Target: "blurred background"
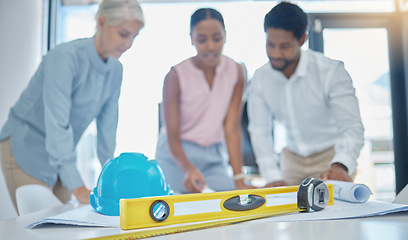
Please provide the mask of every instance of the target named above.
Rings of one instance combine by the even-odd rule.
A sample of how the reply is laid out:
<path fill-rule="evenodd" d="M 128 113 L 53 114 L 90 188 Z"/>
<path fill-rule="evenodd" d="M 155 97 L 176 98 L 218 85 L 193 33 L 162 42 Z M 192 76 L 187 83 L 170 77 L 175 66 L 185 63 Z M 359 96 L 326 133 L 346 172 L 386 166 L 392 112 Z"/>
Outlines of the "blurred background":
<path fill-rule="evenodd" d="M 365 130 L 365 144 L 360 154 L 355 182 L 367 184 L 373 192 L 373 199 L 391 202 L 407 181 L 408 143 L 405 72 L 407 68 L 405 38 L 403 29 L 407 29 L 407 0 L 337 1 L 330 0 L 320 1 L 295 1 L 310 15 L 310 29 L 308 42 L 302 47 L 323 52 L 329 57 L 343 61 L 353 80 Z M 253 0 L 203 1 L 140 0 L 147 23 L 133 43 L 133 47 L 121 57 L 124 70 L 117 141 L 116 155 L 125 152 L 140 152 L 153 159 L 159 130 L 159 105 L 162 100 L 162 90 L 164 77 L 171 67 L 186 58 L 195 54 L 189 38 L 189 22 L 191 14 L 199 7 L 213 7 L 224 15 L 227 36 L 224 53 L 247 66 L 249 83 L 255 70 L 268 61 L 265 50 L 265 34 L 263 30 L 263 17 L 278 1 Z M 94 36 L 96 22 L 94 18 L 99 1 L 85 0 L 0 0 L 0 26 L 2 30 L 1 51 L 3 56 L 0 60 L 0 126 L 6 121 L 9 108 L 13 105 L 33 74 L 42 56 L 55 45 L 78 38 Z M 95 154 L 96 128 L 92 123 L 83 136 L 78 147 L 78 166 L 89 188 L 93 188 L 101 168 Z M 243 143 L 245 171 L 252 174 L 257 172 L 249 138 L 244 138 Z M 274 129 L 275 147 L 278 154 L 285 145 L 284 132 L 277 124 Z M 20 9 L 21 3 L 30 6 L 30 11 Z M 2 197 L 5 189 L 1 179 L 0 189 Z M 20 20 L 10 25 L 10 19 L 15 20 L 17 15 Z M 243 131 L 245 137 L 246 125 L 243 121 Z"/>

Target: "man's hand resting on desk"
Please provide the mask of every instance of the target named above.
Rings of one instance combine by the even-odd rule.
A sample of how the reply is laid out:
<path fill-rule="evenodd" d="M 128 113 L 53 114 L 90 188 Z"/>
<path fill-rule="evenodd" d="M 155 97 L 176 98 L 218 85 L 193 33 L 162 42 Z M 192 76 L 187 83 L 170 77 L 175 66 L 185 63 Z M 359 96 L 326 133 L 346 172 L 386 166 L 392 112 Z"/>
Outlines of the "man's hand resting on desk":
<path fill-rule="evenodd" d="M 78 202 L 88 204 L 89 202 L 90 193 L 91 191 L 89 190 L 84 186 L 82 187 L 77 188 L 72 191 L 73 195 L 74 195 Z"/>
<path fill-rule="evenodd" d="M 336 163 L 333 163 L 330 168 L 321 174 L 320 178 L 324 181 L 329 180 L 334 180 L 343 181 L 352 182 L 352 178 L 349 176 L 347 171 L 342 167 Z"/>

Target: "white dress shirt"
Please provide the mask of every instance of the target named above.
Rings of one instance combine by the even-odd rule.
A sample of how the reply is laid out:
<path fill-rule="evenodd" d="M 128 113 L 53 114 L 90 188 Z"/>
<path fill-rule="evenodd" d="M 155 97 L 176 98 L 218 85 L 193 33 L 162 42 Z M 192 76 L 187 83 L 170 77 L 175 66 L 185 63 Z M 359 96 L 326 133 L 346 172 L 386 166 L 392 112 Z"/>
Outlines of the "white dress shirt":
<path fill-rule="evenodd" d="M 300 59 L 296 70 L 289 79 L 280 71 L 274 70 L 269 62 L 257 70 L 249 86 L 248 112 L 249 122 L 249 129 L 252 145 L 261 176 L 269 182 L 283 179 L 278 166 L 278 160 L 274 152 L 272 134 L 272 122 L 275 121 L 283 125 L 286 131 L 287 149 L 301 156 L 306 157 L 314 153 L 320 152 L 334 146 L 335 150 L 335 155 L 331 163 L 340 162 L 348 168 L 349 175 L 355 171 L 359 154 L 364 142 L 364 130 L 361 120 L 359 108 L 351 78 L 345 69 L 341 61 L 333 60 L 320 53 L 309 50 L 302 50 Z"/>

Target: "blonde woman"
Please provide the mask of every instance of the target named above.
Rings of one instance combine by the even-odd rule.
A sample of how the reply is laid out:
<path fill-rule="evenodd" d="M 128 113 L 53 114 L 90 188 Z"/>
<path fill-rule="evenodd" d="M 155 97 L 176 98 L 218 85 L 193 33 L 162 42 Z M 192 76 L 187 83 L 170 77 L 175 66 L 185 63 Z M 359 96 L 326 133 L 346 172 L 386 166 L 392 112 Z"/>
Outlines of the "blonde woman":
<path fill-rule="evenodd" d="M 0 152 L 1 164 L 8 190 L 13 203 L 16 207 L 15 191 L 20 186 L 28 184 L 40 184 L 52 189 L 55 195 L 63 202 L 70 200 L 71 192 L 80 203 L 88 203 L 90 191 L 86 188 L 77 168 L 75 148 L 82 134 L 89 124 L 95 119 L 97 123 L 97 150 L 99 159 L 102 165 L 109 159 L 113 157 L 118 119 L 118 101 L 122 79 L 122 66 L 118 59 L 121 55 L 131 47 L 134 39 L 145 24 L 142 10 L 137 0 L 103 0 L 96 15 L 97 29 L 93 37 L 89 38 L 76 40 L 56 46 L 43 59 L 36 72 L 14 106 L 10 110 L 8 119 L 0 133 Z"/>

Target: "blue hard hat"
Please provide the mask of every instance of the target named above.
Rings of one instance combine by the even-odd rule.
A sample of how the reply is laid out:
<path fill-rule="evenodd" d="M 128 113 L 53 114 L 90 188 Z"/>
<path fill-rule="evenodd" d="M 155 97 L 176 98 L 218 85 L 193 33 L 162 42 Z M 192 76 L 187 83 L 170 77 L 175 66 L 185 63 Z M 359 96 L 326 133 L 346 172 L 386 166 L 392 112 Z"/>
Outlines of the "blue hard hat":
<path fill-rule="evenodd" d="M 167 182 L 164 174 L 158 163 L 154 160 L 149 160 L 144 154 L 138 153 L 123 153 L 119 156 L 108 161 L 103 167 L 98 179 L 97 184 L 90 196 L 90 205 L 98 212 L 106 215 L 119 216 L 119 200 L 123 198 L 137 198 L 151 196 L 172 195 L 173 192 Z"/>

